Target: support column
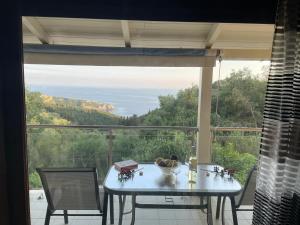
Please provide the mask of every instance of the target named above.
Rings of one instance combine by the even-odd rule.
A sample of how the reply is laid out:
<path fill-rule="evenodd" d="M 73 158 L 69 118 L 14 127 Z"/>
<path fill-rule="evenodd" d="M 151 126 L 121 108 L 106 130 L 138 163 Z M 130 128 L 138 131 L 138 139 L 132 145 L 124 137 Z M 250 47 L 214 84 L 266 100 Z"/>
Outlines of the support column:
<path fill-rule="evenodd" d="M 212 79 L 213 73 L 213 67 L 203 67 L 200 73 L 199 82 L 199 87 L 198 110 L 198 115 L 197 126 L 199 130 L 197 134 L 197 163 L 211 163 L 211 139 L 210 134 L 211 100 Z"/>

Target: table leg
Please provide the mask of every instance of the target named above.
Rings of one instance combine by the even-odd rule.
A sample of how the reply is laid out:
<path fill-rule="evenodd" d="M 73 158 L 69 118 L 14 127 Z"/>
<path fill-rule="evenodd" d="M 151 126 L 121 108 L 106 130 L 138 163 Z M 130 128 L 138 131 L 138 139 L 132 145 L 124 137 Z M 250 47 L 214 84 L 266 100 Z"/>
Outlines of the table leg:
<path fill-rule="evenodd" d="M 126 198 L 126 195 L 119 195 L 119 225 L 122 225 L 122 222 L 124 210 Z"/>
<path fill-rule="evenodd" d="M 222 216 L 221 214 L 222 218 L 222 225 L 225 225 L 225 210 L 226 196 L 223 197 L 222 206 Z"/>
<path fill-rule="evenodd" d="M 114 224 L 114 205 L 113 198 L 113 194 L 110 194 L 109 197 L 110 212 L 110 224 Z"/>
<path fill-rule="evenodd" d="M 104 195 L 103 211 L 102 220 L 102 225 L 106 225 L 107 221 L 107 211 L 108 197 L 108 193 L 105 192 Z"/>
<path fill-rule="evenodd" d="M 238 225 L 237 215 L 236 211 L 235 200 L 234 196 L 230 196 L 231 203 L 232 213 L 233 221 L 233 225 Z"/>
<path fill-rule="evenodd" d="M 223 197 L 219 196 L 218 195 L 217 200 L 216 215 L 216 219 L 219 219 L 220 213 L 221 198 Z"/>
<path fill-rule="evenodd" d="M 135 211 L 136 199 L 136 195 L 134 194 L 132 194 L 132 214 L 131 225 L 134 225 L 135 221 Z"/>
<path fill-rule="evenodd" d="M 212 212 L 211 201 L 211 197 L 209 197 L 211 196 L 207 197 L 207 224 L 209 225 L 213 225 Z"/>

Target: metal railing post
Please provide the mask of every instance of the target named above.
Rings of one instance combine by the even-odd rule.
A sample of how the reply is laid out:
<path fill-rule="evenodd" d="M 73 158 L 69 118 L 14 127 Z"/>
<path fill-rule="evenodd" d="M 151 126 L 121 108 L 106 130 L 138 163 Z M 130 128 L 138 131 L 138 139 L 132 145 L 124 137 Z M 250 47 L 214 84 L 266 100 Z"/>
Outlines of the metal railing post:
<path fill-rule="evenodd" d="M 211 128 L 210 133 L 210 148 L 211 162 L 213 163 L 215 159 L 213 157 L 213 144 L 215 136 L 214 137 L 214 132 Z"/>
<path fill-rule="evenodd" d="M 109 168 L 112 164 L 112 160 L 113 148 L 113 140 L 115 137 L 114 133 L 113 135 L 113 130 L 111 129 L 109 129 L 108 134 L 106 137 L 108 141 L 108 147 L 107 158 L 108 166 Z"/>

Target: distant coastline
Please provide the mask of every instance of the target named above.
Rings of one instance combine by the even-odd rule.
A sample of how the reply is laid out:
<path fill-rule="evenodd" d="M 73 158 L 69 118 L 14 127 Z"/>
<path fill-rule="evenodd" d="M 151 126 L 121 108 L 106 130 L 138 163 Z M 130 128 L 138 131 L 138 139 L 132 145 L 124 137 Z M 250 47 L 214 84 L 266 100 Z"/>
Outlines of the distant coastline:
<path fill-rule="evenodd" d="M 176 89 L 152 89 L 122 88 L 111 88 L 103 87 L 99 88 L 93 87 L 63 86 L 29 85 L 28 89 L 32 91 L 36 91 L 46 95 L 57 97 L 93 101 L 95 101 L 100 103 L 112 105 L 112 113 L 113 113 L 119 116 L 131 116 L 135 114 L 139 116 L 145 114 L 151 110 L 159 107 L 159 101 L 158 97 L 168 95 L 175 95 L 179 91 Z"/>
<path fill-rule="evenodd" d="M 114 109 L 113 105 L 106 103 L 88 100 L 80 100 L 71 98 L 59 97 L 50 96 L 43 93 L 41 96 L 45 105 L 50 107 L 55 105 L 57 107 L 79 107 L 86 111 L 96 111 L 102 113 L 108 113 L 112 114 Z"/>

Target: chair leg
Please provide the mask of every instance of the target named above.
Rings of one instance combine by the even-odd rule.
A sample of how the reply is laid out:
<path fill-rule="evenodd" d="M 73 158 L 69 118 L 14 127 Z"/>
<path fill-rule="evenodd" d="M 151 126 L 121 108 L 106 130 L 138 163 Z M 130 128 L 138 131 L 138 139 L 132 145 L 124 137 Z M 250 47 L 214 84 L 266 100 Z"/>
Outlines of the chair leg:
<path fill-rule="evenodd" d="M 204 202 L 204 198 L 206 197 L 200 196 L 200 205 L 202 205 L 202 207 L 205 203 Z M 201 209 L 200 210 L 205 214 L 206 213 L 204 208 L 203 208 Z M 207 203 L 206 202 L 206 204 L 207 204 Z"/>
<path fill-rule="evenodd" d="M 221 214 L 222 220 L 222 225 L 225 225 L 225 215 L 224 211 L 225 213 L 225 208 L 226 196 L 223 197 L 223 198 L 221 210 L 222 210 Z"/>
<path fill-rule="evenodd" d="M 216 219 L 219 219 L 220 213 L 220 207 L 222 198 L 223 197 L 219 196 L 218 195 L 217 200 L 216 215 Z"/>
<path fill-rule="evenodd" d="M 113 194 L 110 194 L 109 197 L 110 204 L 109 202 L 110 206 L 110 224 L 114 224 L 114 204 L 113 200 L 114 202 L 113 198 Z"/>
<path fill-rule="evenodd" d="M 68 217 L 67 210 L 63 210 L 64 216 L 64 223 L 67 224 L 68 224 Z"/>
<path fill-rule="evenodd" d="M 102 220 L 102 225 L 106 225 L 107 221 L 107 213 L 108 197 L 108 193 L 105 192 L 104 195 L 103 211 Z"/>
<path fill-rule="evenodd" d="M 45 225 L 49 225 L 50 223 L 51 212 L 48 206 L 47 209 L 45 220 L 45 224 L 44 222 Z"/>

